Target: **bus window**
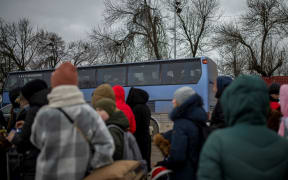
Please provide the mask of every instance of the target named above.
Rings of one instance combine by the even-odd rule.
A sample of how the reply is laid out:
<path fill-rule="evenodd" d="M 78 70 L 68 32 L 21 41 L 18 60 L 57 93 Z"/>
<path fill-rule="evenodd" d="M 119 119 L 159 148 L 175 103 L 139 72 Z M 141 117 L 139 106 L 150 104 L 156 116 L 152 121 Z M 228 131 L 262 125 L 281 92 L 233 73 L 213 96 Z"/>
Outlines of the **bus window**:
<path fill-rule="evenodd" d="M 125 86 L 126 84 L 126 67 L 110 67 L 106 68 L 103 68 L 97 69 L 97 85 L 103 84 L 104 83 L 108 83 L 112 86 L 117 85 Z"/>
<path fill-rule="evenodd" d="M 4 86 L 4 91 L 9 91 L 17 87 L 21 87 L 20 86 L 18 82 L 18 76 L 15 74 L 10 74 L 8 77 L 6 82 Z"/>
<path fill-rule="evenodd" d="M 182 62 L 170 63 L 166 63 L 162 64 L 162 84 L 186 84 L 190 83 L 195 84 L 199 81 L 202 73 L 201 68 L 201 61 L 192 61 L 190 62 Z"/>
<path fill-rule="evenodd" d="M 78 70 L 78 78 L 79 88 L 85 89 L 88 88 L 92 88 L 96 87 L 96 83 L 95 78 L 96 80 L 95 74 L 96 76 L 95 69 L 84 69 L 82 70 Z"/>
<path fill-rule="evenodd" d="M 46 71 L 48 72 L 43 72 L 43 79 L 47 84 L 49 88 L 51 85 L 51 76 L 52 72 L 50 71 Z"/>
<path fill-rule="evenodd" d="M 20 75 L 19 74 L 19 78 L 21 79 L 21 87 L 23 87 L 26 83 L 36 79 L 41 79 L 41 80 L 45 79 L 43 77 L 43 72 L 39 73 L 30 73 L 32 74 L 28 73 Z"/>
<path fill-rule="evenodd" d="M 159 76 L 160 73 L 159 72 L 160 67 L 159 64 L 154 64 L 150 65 L 145 64 L 145 65 L 128 66 L 128 86 L 143 85 L 152 85 L 159 84 L 160 81 Z"/>

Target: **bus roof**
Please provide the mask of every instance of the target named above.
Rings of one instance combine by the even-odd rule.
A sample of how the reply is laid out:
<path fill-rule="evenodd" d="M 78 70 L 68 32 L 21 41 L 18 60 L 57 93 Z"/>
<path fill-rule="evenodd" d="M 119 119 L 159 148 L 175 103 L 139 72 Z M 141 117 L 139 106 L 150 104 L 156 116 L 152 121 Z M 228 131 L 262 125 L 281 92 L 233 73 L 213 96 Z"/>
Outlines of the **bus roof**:
<path fill-rule="evenodd" d="M 169 59 L 161 60 L 147 61 L 137 62 L 125 63 L 109 64 L 105 64 L 93 65 L 77 67 L 77 69 L 88 69 L 98 67 L 110 67 L 122 65 L 132 65 L 139 64 L 137 65 L 146 64 L 152 64 L 161 62 L 178 61 L 183 61 L 191 59 L 194 60 L 201 58 L 199 59 L 206 59 L 210 60 L 210 58 L 208 57 L 203 56 L 201 57 L 184 58 L 178 59 Z M 55 70 L 53 69 L 44 69 L 40 70 L 35 70 L 23 71 L 19 71 L 9 72 L 9 74 L 27 73 L 35 72 L 35 73 L 39 72 L 43 72 L 48 71 L 46 72 L 53 71 Z"/>

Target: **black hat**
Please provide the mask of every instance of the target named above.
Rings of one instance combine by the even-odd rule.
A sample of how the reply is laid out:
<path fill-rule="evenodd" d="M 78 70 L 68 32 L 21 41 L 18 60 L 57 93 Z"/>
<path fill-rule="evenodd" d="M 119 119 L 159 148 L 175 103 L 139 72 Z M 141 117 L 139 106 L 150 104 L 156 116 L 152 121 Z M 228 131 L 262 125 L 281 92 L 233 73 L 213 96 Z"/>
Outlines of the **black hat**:
<path fill-rule="evenodd" d="M 22 87 L 21 92 L 25 99 L 29 101 L 30 98 L 36 93 L 40 91 L 48 88 L 48 87 L 45 81 L 38 79 L 34 80 L 33 80 L 27 83 Z"/>
<path fill-rule="evenodd" d="M 278 94 L 279 95 L 280 88 L 280 84 L 278 83 L 272 83 L 269 87 L 269 94 Z"/>
<path fill-rule="evenodd" d="M 20 105 L 14 101 L 18 98 L 16 97 L 19 97 L 21 89 L 22 88 L 18 87 L 16 88 L 15 88 L 9 91 L 9 99 L 11 103 L 14 108 L 18 108 Z"/>

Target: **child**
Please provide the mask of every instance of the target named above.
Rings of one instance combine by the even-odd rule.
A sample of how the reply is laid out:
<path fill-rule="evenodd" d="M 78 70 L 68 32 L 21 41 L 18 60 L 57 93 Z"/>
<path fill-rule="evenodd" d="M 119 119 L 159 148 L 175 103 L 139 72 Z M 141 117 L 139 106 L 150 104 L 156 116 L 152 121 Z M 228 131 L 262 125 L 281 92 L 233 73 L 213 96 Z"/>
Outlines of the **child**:
<path fill-rule="evenodd" d="M 115 103 L 112 99 L 106 98 L 101 98 L 101 99 L 97 101 L 94 103 L 94 107 L 97 112 L 102 118 L 107 126 L 109 131 L 113 138 L 115 146 L 115 151 L 113 157 L 114 160 L 122 160 L 123 158 L 124 140 L 124 136 L 122 132 L 117 128 L 113 127 L 109 127 L 109 125 L 115 125 L 122 129 L 123 131 L 127 131 L 129 128 L 129 122 L 126 117 L 124 113 L 116 108 L 116 104 Z"/>

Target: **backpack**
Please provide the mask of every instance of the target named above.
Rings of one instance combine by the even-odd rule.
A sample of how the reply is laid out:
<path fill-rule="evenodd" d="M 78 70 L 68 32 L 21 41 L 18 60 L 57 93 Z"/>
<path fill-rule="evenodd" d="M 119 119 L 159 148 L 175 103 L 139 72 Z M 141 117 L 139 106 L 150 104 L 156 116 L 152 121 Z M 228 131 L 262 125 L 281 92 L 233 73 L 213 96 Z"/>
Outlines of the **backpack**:
<path fill-rule="evenodd" d="M 143 160 L 141 153 L 136 140 L 133 134 L 128 131 L 124 131 L 123 129 L 116 125 L 112 124 L 107 126 L 109 127 L 107 128 L 115 128 L 119 130 L 123 133 L 124 146 L 123 155 L 122 159 L 125 160 Z"/>
<path fill-rule="evenodd" d="M 134 136 L 131 132 L 127 131 L 125 131 L 117 125 L 111 124 L 106 127 L 111 128 L 115 128 L 119 130 L 123 133 L 124 147 L 122 160 L 135 160 L 140 162 L 141 166 L 141 167 L 144 171 L 144 173 L 146 173 L 148 172 L 147 163 L 142 157 L 141 152 L 139 148 L 138 144 Z"/>

